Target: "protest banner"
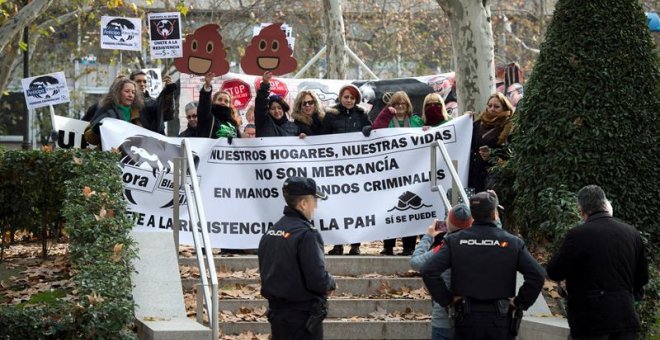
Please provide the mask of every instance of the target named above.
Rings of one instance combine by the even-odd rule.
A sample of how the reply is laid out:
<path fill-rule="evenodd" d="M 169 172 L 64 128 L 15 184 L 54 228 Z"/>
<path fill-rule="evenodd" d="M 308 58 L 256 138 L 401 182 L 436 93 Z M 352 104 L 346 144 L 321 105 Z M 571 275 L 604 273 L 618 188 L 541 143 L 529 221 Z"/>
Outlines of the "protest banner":
<path fill-rule="evenodd" d="M 189 138 L 193 152 L 212 243 L 214 247 L 242 249 L 256 248 L 262 234 L 281 217 L 284 202 L 281 190 L 283 181 L 290 175 L 313 177 L 322 190 L 329 195 L 329 199 L 320 203 L 313 221 L 327 244 L 351 243 L 422 234 L 435 218 L 444 219 L 444 207 L 438 193 L 431 191 L 431 176 L 435 176 L 444 187 L 452 187 L 447 165 L 438 163 L 435 175 L 430 173 L 430 144 L 436 140 L 443 140 L 452 159 L 458 162 L 458 172 L 464 187 L 467 181 L 472 123 L 469 117 L 461 117 L 441 126 L 424 130 L 417 128 L 397 128 L 374 130 L 368 138 L 360 133 L 299 137 L 235 139 L 229 145 L 226 139 Z M 129 211 L 134 212 L 136 228 L 172 230 L 173 159 L 181 154 L 180 138 L 169 138 L 119 120 L 105 119 L 101 128 L 102 143 L 105 150 L 116 148 L 123 156 L 120 163 Z M 180 236 L 182 244 L 192 242 L 186 206 L 187 198 L 180 194 L 182 228 Z"/>
<path fill-rule="evenodd" d="M 130 18 L 106 16 L 102 16 L 100 23 L 100 41 L 102 49 L 141 51 L 141 42 L 142 22 L 140 18 Z"/>

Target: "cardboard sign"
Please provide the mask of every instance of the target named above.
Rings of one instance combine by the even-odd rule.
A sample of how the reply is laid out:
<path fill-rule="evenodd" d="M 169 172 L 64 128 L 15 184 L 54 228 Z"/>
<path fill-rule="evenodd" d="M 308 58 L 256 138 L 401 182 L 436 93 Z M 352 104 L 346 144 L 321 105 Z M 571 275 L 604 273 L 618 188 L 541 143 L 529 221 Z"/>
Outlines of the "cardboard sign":
<path fill-rule="evenodd" d="M 141 51 L 141 28 L 142 21 L 138 18 L 128 18 L 120 17 L 102 16 L 100 24 L 100 40 L 102 49 L 126 50 Z"/>
<path fill-rule="evenodd" d="M 281 23 L 276 23 L 269 26 L 261 30 L 257 36 L 253 37 L 242 58 L 240 64 L 243 71 L 248 74 L 255 75 L 261 75 L 266 71 L 270 71 L 275 75 L 282 75 L 294 71 L 297 67 L 297 61 L 292 55 L 293 51 L 289 48 L 285 33 L 281 29 Z"/>
<path fill-rule="evenodd" d="M 251 101 L 252 97 L 249 84 L 239 79 L 233 79 L 225 81 L 222 85 L 221 90 L 228 92 L 231 96 L 233 103 L 232 103 L 235 108 L 241 110 L 245 109 Z"/>
<path fill-rule="evenodd" d="M 177 58 L 182 57 L 181 21 L 179 12 L 170 12 L 166 13 L 148 13 L 148 21 L 150 36 L 150 51 L 152 59 L 173 58 Z"/>
<path fill-rule="evenodd" d="M 158 97 L 163 88 L 163 82 L 160 68 L 151 68 L 147 69 L 141 69 L 146 74 L 147 86 L 147 90 L 150 96 L 154 98 Z"/>
<path fill-rule="evenodd" d="M 193 34 L 187 35 L 183 47 L 183 57 L 175 60 L 174 65 L 181 73 L 185 73 L 199 75 L 204 75 L 211 72 L 218 76 L 226 74 L 229 70 L 229 65 L 226 59 L 226 54 L 220 33 L 218 32 L 219 26 L 214 24 L 210 24 L 198 28 Z"/>
<path fill-rule="evenodd" d="M 22 85 L 25 97 L 27 107 L 31 110 L 36 108 L 70 102 L 68 89 L 66 81 L 66 75 L 62 72 L 58 72 L 54 73 L 27 78 L 22 79 Z"/>

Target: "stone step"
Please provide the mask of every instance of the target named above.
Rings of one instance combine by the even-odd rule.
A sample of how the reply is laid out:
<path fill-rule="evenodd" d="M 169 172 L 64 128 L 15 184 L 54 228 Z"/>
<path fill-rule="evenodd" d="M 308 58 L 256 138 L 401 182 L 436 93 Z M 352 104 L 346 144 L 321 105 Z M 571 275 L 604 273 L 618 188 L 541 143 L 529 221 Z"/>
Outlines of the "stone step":
<path fill-rule="evenodd" d="M 396 320 L 390 321 L 376 320 L 372 321 L 360 319 L 360 320 L 338 319 L 330 318 L 323 321 L 324 333 L 324 339 L 342 339 L 346 340 L 353 339 L 430 339 L 431 327 L 430 320 L 414 321 L 402 321 Z M 235 322 L 233 323 L 222 323 L 220 326 L 221 334 L 232 335 L 243 333 L 250 331 L 254 333 L 270 334 L 270 327 L 268 322 Z"/>
<path fill-rule="evenodd" d="M 409 256 L 376 256 L 368 255 L 352 256 L 345 255 L 341 256 L 325 256 L 327 270 L 333 275 L 346 276 L 352 276 L 363 275 L 369 273 L 377 273 L 383 275 L 389 275 L 406 273 L 411 271 Z M 235 256 L 214 256 L 217 271 L 222 272 L 243 271 L 258 268 L 258 260 L 256 255 L 239 255 Z M 197 266 L 196 258 L 192 257 L 179 257 L 179 264 L 189 266 Z"/>
<path fill-rule="evenodd" d="M 393 291 L 400 292 L 404 289 L 407 291 L 424 290 L 424 284 L 420 277 L 402 277 L 400 278 L 335 278 L 338 287 L 335 293 L 336 295 L 349 294 L 355 296 L 370 296 L 382 294 Z M 226 278 L 219 281 L 219 293 L 222 294 L 222 290 L 230 290 L 248 285 L 252 285 L 255 291 L 259 293 L 260 285 L 259 278 L 248 279 Z M 190 292 L 195 285 L 199 283 L 199 279 L 182 279 L 183 291 Z M 428 294 L 420 291 L 419 295 L 423 294 L 428 297 Z"/>
<path fill-rule="evenodd" d="M 400 312 L 413 312 L 425 314 L 430 317 L 431 311 L 431 304 L 430 300 L 414 299 L 338 299 L 329 299 L 328 308 L 329 318 L 350 318 L 355 316 L 360 317 L 369 317 L 370 314 L 380 310 L 385 313 Z M 221 299 L 218 308 L 221 311 L 230 311 L 235 314 L 245 308 L 253 310 L 264 309 L 268 307 L 268 303 L 265 299 L 251 300 L 235 300 Z"/>

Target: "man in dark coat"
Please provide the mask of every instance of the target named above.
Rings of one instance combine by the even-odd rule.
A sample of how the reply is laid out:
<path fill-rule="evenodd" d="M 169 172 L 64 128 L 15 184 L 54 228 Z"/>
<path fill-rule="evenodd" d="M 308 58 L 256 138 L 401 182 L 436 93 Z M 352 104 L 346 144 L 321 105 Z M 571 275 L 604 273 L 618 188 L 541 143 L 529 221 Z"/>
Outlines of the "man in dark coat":
<path fill-rule="evenodd" d="M 283 217 L 271 227 L 267 231 L 262 237 L 258 249 L 258 257 L 261 282 L 261 293 L 269 302 L 268 320 L 271 325 L 271 335 L 273 340 L 305 339 L 310 340 L 323 340 L 322 322 L 326 315 L 326 299 L 336 288 L 335 279 L 326 271 L 323 250 L 324 244 L 319 232 L 310 221 L 317 206 L 317 199 L 327 199 L 326 195 L 318 190 L 313 179 L 302 177 L 289 177 L 284 183 L 282 190 L 286 204 Z"/>
<path fill-rule="evenodd" d="M 165 135 L 164 122 L 172 120 L 174 116 L 174 93 L 177 89 L 177 85 L 173 83 L 169 75 L 165 75 L 163 79 L 165 86 L 157 98 L 152 98 L 147 89 L 147 76 L 144 71 L 140 70 L 131 73 L 129 78 L 137 83 L 139 89 L 143 92 L 144 102 L 144 107 L 141 112 L 141 116 L 142 126 L 147 129 Z"/>
<path fill-rule="evenodd" d="M 644 248 L 639 232 L 633 227 L 613 218 L 610 205 L 603 190 L 595 185 L 588 185 L 579 190 L 577 200 L 578 208 L 584 223 L 569 230 L 561 247 L 548 263 L 547 272 L 549 278 L 556 281 L 566 280 L 568 296 L 568 319 L 572 339 L 636 339 L 640 328 L 639 318 L 634 308 L 634 300 L 642 298 L 643 287 L 649 280 L 647 261 Z"/>

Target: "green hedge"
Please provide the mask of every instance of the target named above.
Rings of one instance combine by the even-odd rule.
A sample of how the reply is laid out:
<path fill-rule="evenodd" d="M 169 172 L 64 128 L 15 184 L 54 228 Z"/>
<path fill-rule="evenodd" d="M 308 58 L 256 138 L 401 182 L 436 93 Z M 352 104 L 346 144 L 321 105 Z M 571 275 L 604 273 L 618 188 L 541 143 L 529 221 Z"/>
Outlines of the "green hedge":
<path fill-rule="evenodd" d="M 660 71 L 651 37 L 642 8 L 637 0 L 593 0 L 587 1 L 559 0 L 535 67 L 526 85 L 525 95 L 515 114 L 515 130 L 511 143 L 513 154 L 506 170 L 512 172 L 514 193 L 514 215 L 523 235 L 537 241 L 546 240 L 559 243 L 566 230 L 579 222 L 574 212 L 575 194 L 584 185 L 596 184 L 602 187 L 613 204 L 615 216 L 635 226 L 645 238 L 653 273 L 660 262 L 660 206 L 657 202 L 660 192 L 658 169 L 658 136 L 660 105 Z M 647 334 L 653 333 L 651 326 L 657 316 L 659 278 L 655 275 L 647 288 L 651 299 L 639 305 Z"/>
<path fill-rule="evenodd" d="M 136 257 L 135 245 L 129 235 L 133 224 L 125 212 L 126 207 L 122 194 L 121 172 L 117 165 L 119 154 L 82 150 L 58 150 L 54 151 L 7 151 L 0 154 L 0 210 L 0 222 L 11 223 L 15 228 L 31 230 L 39 227 L 43 221 L 51 222 L 60 218 L 65 222 L 65 230 L 69 236 L 69 252 L 77 301 L 57 301 L 53 303 L 32 303 L 0 307 L 0 339 L 44 339 L 48 338 L 69 339 L 91 338 L 98 339 L 133 339 L 135 335 L 132 330 L 134 309 L 130 276 L 132 269 L 130 261 Z"/>

